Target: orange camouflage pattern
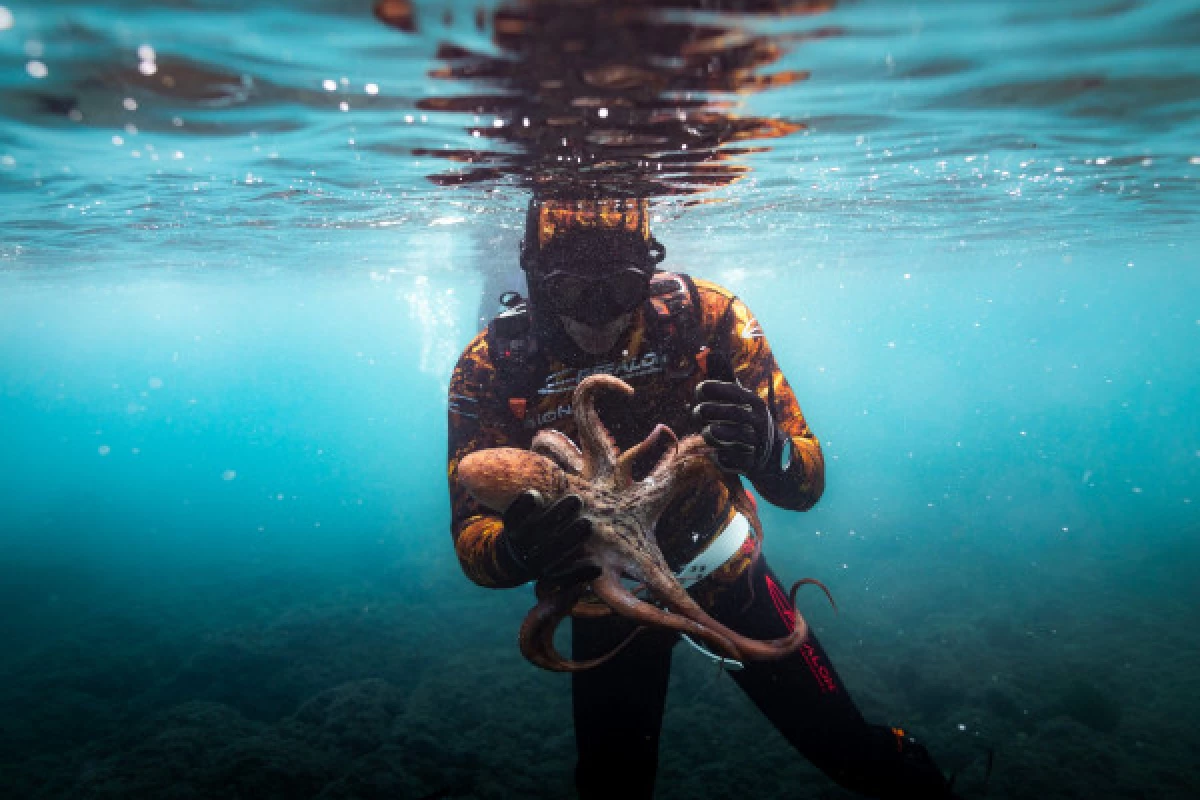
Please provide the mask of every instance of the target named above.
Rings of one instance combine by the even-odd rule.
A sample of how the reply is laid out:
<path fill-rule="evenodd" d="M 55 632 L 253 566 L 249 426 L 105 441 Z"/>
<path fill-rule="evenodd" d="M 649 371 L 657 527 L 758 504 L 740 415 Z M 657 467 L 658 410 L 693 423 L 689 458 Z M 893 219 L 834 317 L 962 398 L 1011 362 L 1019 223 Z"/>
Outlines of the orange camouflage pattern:
<path fill-rule="evenodd" d="M 644 198 L 615 199 L 605 199 L 559 201 L 551 199 L 540 200 L 536 204 L 538 244 L 543 249 L 550 240 L 559 236 L 564 232 L 585 229 L 622 230 L 639 235 L 643 240 L 649 240 L 649 204 Z"/>
<path fill-rule="evenodd" d="M 622 451 L 642 439 L 660 422 L 667 424 L 680 436 L 699 431 L 690 414 L 694 387 L 706 377 L 706 356 L 715 350 L 728 353 L 738 380 L 767 400 L 773 393 L 772 413 L 779 428 L 790 439 L 792 468 L 780 479 L 751 481 L 766 501 L 789 509 L 806 510 L 818 500 L 824 488 L 824 463 L 819 442 L 808 426 L 793 391 L 778 366 L 759 324 L 745 304 L 723 287 L 696 278 L 702 348 L 691 357 L 674 358 L 651 331 L 646 308 L 640 309 L 616 349 L 621 358 L 578 367 L 551 360 L 523 388 L 502 385 L 485 331 L 476 336 L 463 353 L 453 373 L 449 389 L 448 476 L 452 508 L 452 538 L 464 573 L 479 585 L 496 588 L 511 587 L 533 579 L 507 553 L 498 539 L 504 526 L 499 515 L 480 506 L 457 481 L 457 465 L 464 456 L 481 449 L 506 446 L 528 448 L 538 429 L 553 428 L 576 440 L 577 433 L 570 409 L 572 390 L 586 375 L 604 371 L 619 376 L 636 390 L 632 398 L 604 398 L 596 407 Z M 655 534 L 662 552 L 673 569 L 686 564 L 715 538 L 732 517 L 733 509 L 754 504 L 737 474 L 728 473 L 705 489 L 680 499 L 662 515 Z M 756 531 L 736 557 L 696 586 L 721 584 L 738 577 L 759 553 L 762 531 Z"/>

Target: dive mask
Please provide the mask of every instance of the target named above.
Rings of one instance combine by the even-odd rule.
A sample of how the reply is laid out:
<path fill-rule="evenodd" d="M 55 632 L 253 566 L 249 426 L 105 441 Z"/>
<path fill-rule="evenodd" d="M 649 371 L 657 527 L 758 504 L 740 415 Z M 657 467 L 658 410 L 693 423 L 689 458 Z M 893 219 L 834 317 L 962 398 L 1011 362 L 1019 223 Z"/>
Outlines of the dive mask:
<path fill-rule="evenodd" d="M 630 262 L 621 262 L 601 268 L 591 275 L 582 275 L 575 271 L 553 270 L 538 278 L 540 294 L 551 312 L 589 323 L 600 323 L 615 318 L 636 308 L 647 298 L 651 271 Z"/>

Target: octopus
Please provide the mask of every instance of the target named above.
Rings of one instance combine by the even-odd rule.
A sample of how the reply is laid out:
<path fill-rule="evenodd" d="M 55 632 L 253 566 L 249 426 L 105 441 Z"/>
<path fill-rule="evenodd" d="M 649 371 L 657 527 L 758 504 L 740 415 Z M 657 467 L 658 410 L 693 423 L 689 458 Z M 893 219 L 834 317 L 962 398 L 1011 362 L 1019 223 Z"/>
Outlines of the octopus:
<path fill-rule="evenodd" d="M 699 434 L 678 439 L 668 426 L 660 424 L 642 441 L 622 453 L 596 413 L 596 398 L 602 391 L 633 395 L 634 389 L 615 376 L 600 374 L 583 379 L 574 392 L 572 407 L 578 431 L 579 445 L 557 430 L 543 430 L 536 435 L 529 450 L 506 447 L 483 449 L 462 458 L 457 477 L 481 505 L 500 513 L 523 492 L 533 489 L 551 502 L 570 493 L 580 496 L 593 530 L 570 565 L 536 581 L 537 603 L 522 622 L 518 638 L 521 652 L 533 664 L 552 671 L 572 672 L 593 668 L 611 659 L 643 631 L 661 628 L 691 637 L 725 658 L 737 661 L 778 659 L 795 651 L 809 634 L 806 622 L 796 613 L 794 629 L 786 637 L 770 640 L 751 639 L 720 623 L 699 606 L 673 574 L 655 541 L 654 528 L 660 516 L 676 497 L 720 476 L 710 448 Z M 598 658 L 582 661 L 569 660 L 556 651 L 553 641 L 557 627 L 565 617 L 605 615 L 614 612 L 637 624 L 629 636 L 612 650 Z M 634 478 L 634 462 L 661 451 L 658 462 L 639 481 Z M 790 599 L 794 607 L 796 591 L 804 584 L 815 584 L 828 594 L 828 590 L 815 579 L 804 579 L 791 586 Z M 602 603 L 581 602 L 590 594 Z M 751 523 L 758 529 L 756 514 Z"/>

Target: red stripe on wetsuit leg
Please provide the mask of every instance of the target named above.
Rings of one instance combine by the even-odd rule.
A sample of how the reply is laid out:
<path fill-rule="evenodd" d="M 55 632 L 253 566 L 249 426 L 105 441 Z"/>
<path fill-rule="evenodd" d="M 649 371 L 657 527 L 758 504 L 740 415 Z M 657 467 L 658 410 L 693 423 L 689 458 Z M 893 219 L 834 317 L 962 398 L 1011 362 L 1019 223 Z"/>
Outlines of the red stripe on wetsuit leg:
<path fill-rule="evenodd" d="M 773 579 L 770 575 L 766 575 L 766 580 L 772 601 L 779 615 L 786 625 L 789 632 L 794 631 L 795 627 L 795 611 L 782 589 Z"/>
<path fill-rule="evenodd" d="M 799 652 L 823 693 L 837 693 L 838 686 L 828 666 L 822 663 L 821 654 L 806 640 L 799 646 Z M 790 631 L 794 631 L 796 622 L 796 611 L 781 588 L 768 573 L 765 577 L 772 601 L 780 617 Z"/>

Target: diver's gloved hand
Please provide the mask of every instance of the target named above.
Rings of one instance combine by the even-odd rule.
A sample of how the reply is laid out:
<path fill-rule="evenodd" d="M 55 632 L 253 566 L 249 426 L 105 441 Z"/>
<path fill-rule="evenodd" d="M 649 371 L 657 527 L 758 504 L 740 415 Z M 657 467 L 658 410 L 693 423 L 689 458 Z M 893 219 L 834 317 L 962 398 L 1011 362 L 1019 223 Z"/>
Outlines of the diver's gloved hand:
<path fill-rule="evenodd" d="M 569 494 L 550 504 L 537 490 L 528 490 L 517 497 L 502 516 L 504 527 L 501 535 L 512 557 L 538 577 L 561 572 L 569 566 L 571 558 L 592 532 L 591 521 L 581 516 L 583 500 L 577 495 Z"/>
<path fill-rule="evenodd" d="M 701 382 L 696 388 L 692 414 L 707 444 L 715 450 L 718 464 L 724 469 L 752 476 L 764 473 L 772 465 L 778 465 L 785 437 L 779 432 L 766 402 L 754 391 L 744 388 L 736 379 L 728 356 L 722 353 L 714 353 L 709 356 L 709 379 Z"/>

